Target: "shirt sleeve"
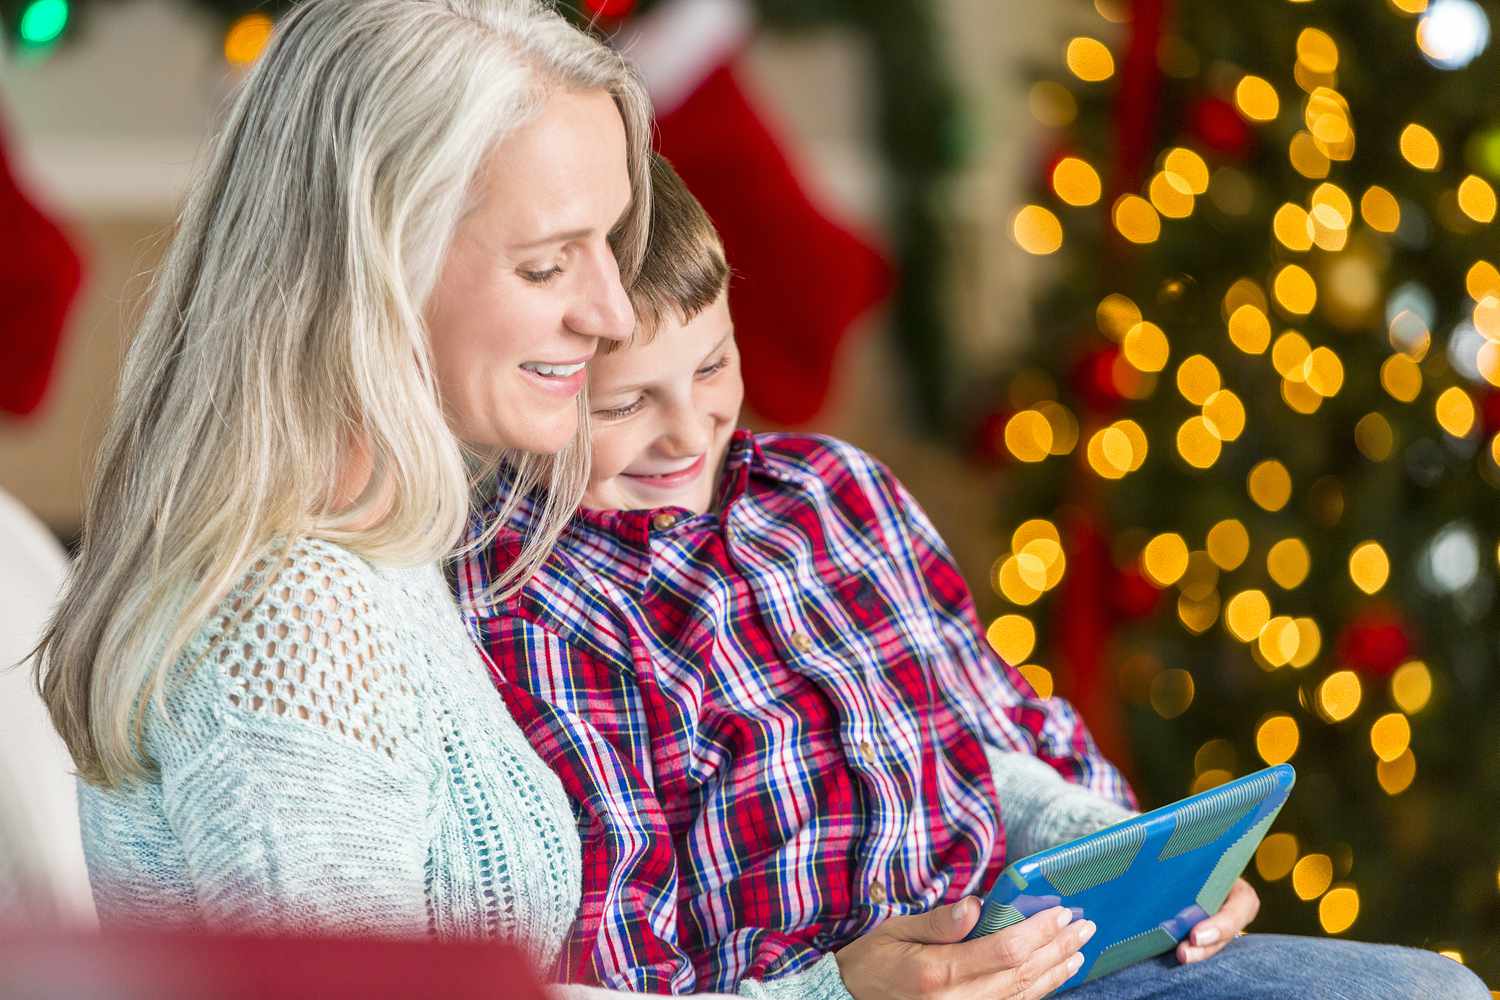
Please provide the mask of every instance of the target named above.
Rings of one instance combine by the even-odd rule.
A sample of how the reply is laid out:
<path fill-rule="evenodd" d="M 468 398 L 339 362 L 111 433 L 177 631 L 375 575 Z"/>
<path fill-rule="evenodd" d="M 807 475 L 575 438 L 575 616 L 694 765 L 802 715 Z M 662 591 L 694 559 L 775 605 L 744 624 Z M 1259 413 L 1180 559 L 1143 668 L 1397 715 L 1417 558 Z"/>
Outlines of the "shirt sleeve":
<path fill-rule="evenodd" d="M 986 725 L 985 740 L 999 749 L 1030 752 L 1047 763 L 1065 778 L 1127 808 L 1135 808 L 1134 796 L 1119 770 L 1103 756 L 1074 707 L 1061 697 L 1040 698 L 1019 671 L 996 656 L 984 637 L 971 594 L 946 545 L 923 510 L 901 483 L 881 468 L 903 519 L 913 565 L 950 656 L 939 667 L 946 683 L 966 692 Z"/>
<path fill-rule="evenodd" d="M 579 649 L 537 624 L 508 614 L 483 621 L 484 641 L 501 677 L 500 690 L 512 714 L 540 756 L 560 778 L 578 813 L 583 865 L 581 911 L 564 949 L 560 973 L 565 980 L 635 992 L 692 993 L 697 982 L 694 967 L 677 942 L 678 871 L 669 828 L 653 786 L 649 719 L 633 673 Z"/>

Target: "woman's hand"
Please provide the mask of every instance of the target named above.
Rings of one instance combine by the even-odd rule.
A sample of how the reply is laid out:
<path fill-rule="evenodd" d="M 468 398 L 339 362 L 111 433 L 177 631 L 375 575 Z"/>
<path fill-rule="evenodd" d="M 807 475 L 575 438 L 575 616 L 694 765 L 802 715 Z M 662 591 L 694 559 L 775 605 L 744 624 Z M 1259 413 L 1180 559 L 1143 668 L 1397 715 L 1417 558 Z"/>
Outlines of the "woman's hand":
<path fill-rule="evenodd" d="M 1048 909 L 1002 931 L 967 942 L 962 940 L 978 919 L 981 908 L 978 899 L 972 897 L 918 915 L 894 917 L 835 954 L 841 976 L 853 1000 L 936 1000 L 983 997 L 987 1000 L 1039 1000 L 1076 972 L 1083 962 L 1079 950 L 1096 929 L 1091 921 L 1072 922 L 1071 912 L 1063 908 Z"/>
<path fill-rule="evenodd" d="M 1176 952 L 1178 960 L 1185 964 L 1204 960 L 1214 955 L 1254 920 L 1260 907 L 1258 896 L 1252 886 L 1243 879 L 1236 879 L 1219 912 L 1194 926 L 1187 939 L 1180 943 Z"/>

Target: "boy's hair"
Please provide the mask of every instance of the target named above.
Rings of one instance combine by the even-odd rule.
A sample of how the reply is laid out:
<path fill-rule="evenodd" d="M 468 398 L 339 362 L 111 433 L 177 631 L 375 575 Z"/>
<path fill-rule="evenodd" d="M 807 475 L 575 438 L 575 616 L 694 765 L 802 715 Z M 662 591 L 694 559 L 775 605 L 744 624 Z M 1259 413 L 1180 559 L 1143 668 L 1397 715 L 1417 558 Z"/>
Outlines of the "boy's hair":
<path fill-rule="evenodd" d="M 650 169 L 652 193 L 647 244 L 638 275 L 628 291 L 637 320 L 634 334 L 626 344 L 607 340 L 600 348 L 605 354 L 631 343 L 649 342 L 669 312 L 685 324 L 717 300 L 726 289 L 730 276 L 720 236 L 703 208 L 668 161 L 658 153 L 651 154 Z"/>

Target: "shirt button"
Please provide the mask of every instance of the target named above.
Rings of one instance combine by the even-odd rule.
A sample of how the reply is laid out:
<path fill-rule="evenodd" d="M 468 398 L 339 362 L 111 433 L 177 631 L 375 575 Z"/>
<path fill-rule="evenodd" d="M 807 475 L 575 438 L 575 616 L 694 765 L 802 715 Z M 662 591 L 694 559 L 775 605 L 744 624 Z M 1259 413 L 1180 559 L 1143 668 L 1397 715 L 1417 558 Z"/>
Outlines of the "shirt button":
<path fill-rule="evenodd" d="M 652 519 L 652 526 L 659 531 L 665 531 L 673 527 L 677 521 L 676 515 L 668 512 L 662 512 L 655 515 Z"/>
<path fill-rule="evenodd" d="M 802 632 L 797 632 L 790 635 L 790 641 L 794 648 L 801 652 L 805 653 L 811 651 L 814 646 L 814 641 L 810 636 Z"/>
<path fill-rule="evenodd" d="M 885 903 L 887 898 L 886 890 L 882 883 L 876 881 L 872 881 L 869 886 L 868 893 L 872 902 L 878 905 Z"/>
<path fill-rule="evenodd" d="M 876 757 L 875 749 L 871 741 L 865 740 L 860 743 L 859 750 L 861 756 L 867 764 L 874 764 Z"/>

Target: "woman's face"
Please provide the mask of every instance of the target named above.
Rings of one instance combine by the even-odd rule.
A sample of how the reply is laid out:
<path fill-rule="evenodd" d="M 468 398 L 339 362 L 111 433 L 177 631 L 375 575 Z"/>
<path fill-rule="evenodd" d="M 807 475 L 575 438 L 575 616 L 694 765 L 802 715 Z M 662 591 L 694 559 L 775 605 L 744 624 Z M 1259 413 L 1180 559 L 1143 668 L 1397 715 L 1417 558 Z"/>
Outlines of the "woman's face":
<path fill-rule="evenodd" d="M 475 208 L 461 221 L 426 310 L 432 353 L 448 418 L 459 438 L 486 451 L 501 448 L 544 454 L 558 452 L 572 440 L 578 428 L 577 398 L 585 384 L 585 367 L 601 339 L 624 339 L 635 322 L 608 239 L 632 202 L 624 126 L 611 96 L 601 91 L 554 94 L 537 117 L 499 144 L 485 165 Z"/>

